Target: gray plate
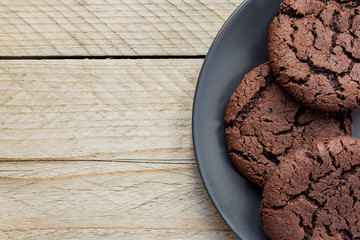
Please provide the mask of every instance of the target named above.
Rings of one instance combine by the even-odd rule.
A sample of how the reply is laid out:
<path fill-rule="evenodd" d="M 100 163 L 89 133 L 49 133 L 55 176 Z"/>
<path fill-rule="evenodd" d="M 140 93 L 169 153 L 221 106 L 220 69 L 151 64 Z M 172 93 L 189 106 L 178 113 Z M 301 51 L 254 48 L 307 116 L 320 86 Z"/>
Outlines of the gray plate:
<path fill-rule="evenodd" d="M 233 231 L 242 239 L 247 240 L 267 239 L 262 229 L 262 225 L 259 215 L 259 210 L 261 198 L 261 192 L 243 178 L 235 169 L 228 155 L 225 141 L 223 117 L 228 100 L 246 73 L 255 67 L 267 61 L 267 34 L 268 26 L 275 15 L 279 4 L 282 0 L 246 0 L 233 14 L 226 23 L 216 38 L 207 55 L 200 74 L 196 90 L 193 109 L 193 139 L 196 158 L 202 179 L 210 197 L 218 211 Z M 354 136 L 360 136 L 360 122 L 356 120 L 360 114 L 360 111 L 356 111 L 354 125 Z"/>

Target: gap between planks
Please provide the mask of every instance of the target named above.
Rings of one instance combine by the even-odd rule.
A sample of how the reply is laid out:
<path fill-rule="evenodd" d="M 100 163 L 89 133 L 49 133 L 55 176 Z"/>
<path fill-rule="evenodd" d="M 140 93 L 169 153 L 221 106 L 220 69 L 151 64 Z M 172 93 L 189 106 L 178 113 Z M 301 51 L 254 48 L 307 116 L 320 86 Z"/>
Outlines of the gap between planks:
<path fill-rule="evenodd" d="M 149 55 L 151 56 L 143 55 L 131 55 L 127 56 L 115 55 L 93 56 L 73 56 L 69 55 L 69 56 L 62 55 L 60 56 L 0 56 L 0 60 L 82 60 L 80 59 L 86 60 L 107 59 L 203 59 L 207 56 L 205 55 L 167 55 L 161 56 L 163 55 Z"/>
<path fill-rule="evenodd" d="M 178 160 L 174 159 L 175 160 L 167 159 L 155 159 L 157 160 L 151 159 L 116 159 L 112 160 L 102 159 L 74 159 L 76 160 L 71 160 L 71 162 L 104 162 L 125 163 L 145 163 L 154 164 L 169 164 L 176 165 L 181 164 L 196 165 L 195 159 L 182 159 Z M 3 163 L 17 163 L 21 162 L 25 163 L 38 162 L 69 162 L 69 160 L 58 158 L 36 158 L 32 159 L 30 158 L 28 159 L 0 159 L 0 164 Z M 0 171 L 1 173 L 1 168 Z"/>

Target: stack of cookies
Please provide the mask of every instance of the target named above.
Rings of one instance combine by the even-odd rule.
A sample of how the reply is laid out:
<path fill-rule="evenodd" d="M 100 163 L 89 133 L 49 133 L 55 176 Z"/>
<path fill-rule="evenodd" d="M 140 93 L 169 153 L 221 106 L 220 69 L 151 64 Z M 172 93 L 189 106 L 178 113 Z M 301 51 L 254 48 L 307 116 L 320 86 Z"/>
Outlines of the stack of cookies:
<path fill-rule="evenodd" d="M 360 0 L 286 0 L 279 6 L 279 15 L 270 23 L 268 41 L 268 52 L 270 61 L 255 68 L 246 75 L 232 96 L 226 110 L 225 118 L 226 126 L 226 140 L 231 159 L 240 173 L 259 188 L 264 188 L 261 212 L 265 232 L 272 239 L 360 239 L 360 140 L 352 138 L 352 111 L 360 105 Z"/>

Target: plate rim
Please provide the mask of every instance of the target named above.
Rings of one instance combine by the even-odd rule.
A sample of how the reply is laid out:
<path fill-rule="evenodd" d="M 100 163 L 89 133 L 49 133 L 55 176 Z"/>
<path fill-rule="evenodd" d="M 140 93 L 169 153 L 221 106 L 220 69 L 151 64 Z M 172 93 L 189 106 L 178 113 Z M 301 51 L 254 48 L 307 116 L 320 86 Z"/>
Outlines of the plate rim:
<path fill-rule="evenodd" d="M 198 160 L 200 155 L 196 147 L 195 134 L 196 136 L 195 125 L 195 119 L 196 111 L 195 111 L 197 99 L 199 94 L 199 86 L 203 81 L 201 80 L 206 68 L 207 63 L 213 56 L 212 52 L 213 52 L 216 46 L 219 42 L 223 32 L 224 32 L 234 20 L 235 15 L 241 14 L 241 12 L 250 0 L 244 0 L 232 13 L 224 23 L 219 30 L 210 47 L 206 55 L 197 79 L 197 83 L 195 89 L 192 108 L 192 135 L 193 149 L 197 166 L 197 168 L 201 178 L 201 180 L 212 203 L 215 208 L 227 225 L 238 238 L 242 239 L 237 232 L 234 226 L 230 222 L 229 220 L 224 214 L 218 207 L 217 201 L 215 199 L 214 194 L 209 188 L 205 180 L 202 168 L 201 168 Z"/>

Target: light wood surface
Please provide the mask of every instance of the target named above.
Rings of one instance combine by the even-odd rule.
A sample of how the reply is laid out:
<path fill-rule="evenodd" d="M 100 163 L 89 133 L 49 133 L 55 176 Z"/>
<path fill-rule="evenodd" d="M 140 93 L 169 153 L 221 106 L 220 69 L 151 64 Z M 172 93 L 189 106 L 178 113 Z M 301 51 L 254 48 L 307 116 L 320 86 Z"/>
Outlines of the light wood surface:
<path fill-rule="evenodd" d="M 191 132 L 191 118 L 192 102 L 197 78 L 203 59 L 143 59 L 139 60 L 8 60 L 0 61 L 0 159 L 27 159 L 88 160 L 97 159 L 101 160 L 124 159 L 193 160 Z"/>
<path fill-rule="evenodd" d="M 215 209 L 208 197 L 199 176 L 193 153 L 191 133 L 191 116 L 193 96 L 198 75 L 206 53 L 213 39 L 225 21 L 242 1 L 236 0 L 60 0 L 5 0 L 0 3 L 0 84 L 0 239 L 225 239 L 237 239 Z"/>
<path fill-rule="evenodd" d="M 119 238 L 132 239 L 234 239 L 233 235 L 224 223 L 208 199 L 198 175 L 196 164 L 131 163 L 117 162 L 77 162 L 10 162 L 1 164 L 0 188 L 2 192 L 0 199 L 1 208 L 0 215 L 0 231 L 4 237 L 43 239 L 71 239 L 80 237 L 86 239 L 92 238 L 115 239 Z"/>
<path fill-rule="evenodd" d="M 105 55 L 202 55 L 206 54 L 213 39 L 225 21 L 229 16 L 242 1 L 238 0 L 157 0 L 75 0 L 1 0 L 0 5 L 0 56 L 61 56 L 65 55 L 69 56 L 78 55 L 84 56 Z"/>

